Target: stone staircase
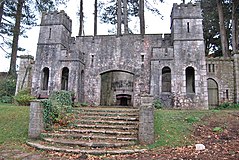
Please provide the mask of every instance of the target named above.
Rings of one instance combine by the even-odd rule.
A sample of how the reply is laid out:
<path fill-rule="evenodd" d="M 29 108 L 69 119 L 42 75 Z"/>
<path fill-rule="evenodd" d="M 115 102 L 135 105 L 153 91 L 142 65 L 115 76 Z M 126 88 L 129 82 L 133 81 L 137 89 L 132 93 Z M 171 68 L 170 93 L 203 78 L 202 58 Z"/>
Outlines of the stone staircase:
<path fill-rule="evenodd" d="M 48 132 L 41 134 L 41 139 L 28 141 L 28 145 L 39 149 L 46 150 L 64 152 L 75 153 L 92 154 L 96 155 L 101 154 L 127 154 L 145 151 L 142 149 L 137 149 L 138 139 L 139 109 L 134 109 L 119 107 L 121 108 L 113 107 L 82 107 L 80 108 L 74 108 L 75 118 L 76 116 L 75 122 L 71 126 Z"/>

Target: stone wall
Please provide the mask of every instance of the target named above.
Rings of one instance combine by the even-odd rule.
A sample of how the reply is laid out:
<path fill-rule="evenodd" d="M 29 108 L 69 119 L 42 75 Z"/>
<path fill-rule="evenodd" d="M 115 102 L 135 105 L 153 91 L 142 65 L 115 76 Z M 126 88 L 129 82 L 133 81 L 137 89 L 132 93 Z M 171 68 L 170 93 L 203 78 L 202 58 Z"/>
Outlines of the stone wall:
<path fill-rule="evenodd" d="M 16 92 L 17 94 L 20 90 L 28 88 L 29 89 L 31 89 L 32 85 L 32 71 L 34 64 L 34 57 L 30 55 L 21 55 L 20 57 L 19 55 L 20 61 L 20 62 L 17 79 L 16 88 Z"/>
<path fill-rule="evenodd" d="M 207 58 L 206 63 L 207 61 L 207 79 L 211 79 L 211 80 L 215 81 L 218 87 L 218 100 L 219 104 L 223 103 L 224 102 L 234 102 L 235 92 L 234 65 L 234 59 L 232 58 L 225 58 L 219 57 L 221 58 Z"/>
<path fill-rule="evenodd" d="M 140 103 L 140 93 L 149 93 L 150 88 L 149 84 L 150 80 L 150 66 L 151 52 L 153 47 L 158 47 L 162 46 L 162 35 L 144 35 L 144 38 L 140 35 L 124 35 L 119 37 L 115 36 L 106 36 L 84 37 L 76 37 L 75 45 L 76 43 L 79 51 L 80 49 L 85 55 L 86 60 L 85 67 L 85 100 L 90 103 L 94 103 L 96 105 L 100 105 L 101 74 L 106 72 L 113 71 L 122 71 L 130 73 L 134 75 L 134 98 L 133 105 L 139 107 Z"/>

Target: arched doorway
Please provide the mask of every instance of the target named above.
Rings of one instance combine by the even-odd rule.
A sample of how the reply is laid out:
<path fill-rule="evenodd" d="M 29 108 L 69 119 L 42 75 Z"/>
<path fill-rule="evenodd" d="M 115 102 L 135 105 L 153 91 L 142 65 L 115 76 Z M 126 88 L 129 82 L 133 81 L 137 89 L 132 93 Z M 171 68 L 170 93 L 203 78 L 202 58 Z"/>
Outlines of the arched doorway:
<path fill-rule="evenodd" d="M 209 107 L 215 107 L 219 105 L 218 92 L 218 86 L 217 82 L 213 79 L 209 78 L 207 81 L 208 85 L 208 99 Z"/>
<path fill-rule="evenodd" d="M 134 75 L 131 73 L 124 71 L 107 71 L 109 72 L 102 73 L 101 76 L 101 89 L 100 104 L 104 106 L 131 106 L 133 105 L 132 101 L 133 101 L 133 90 Z"/>

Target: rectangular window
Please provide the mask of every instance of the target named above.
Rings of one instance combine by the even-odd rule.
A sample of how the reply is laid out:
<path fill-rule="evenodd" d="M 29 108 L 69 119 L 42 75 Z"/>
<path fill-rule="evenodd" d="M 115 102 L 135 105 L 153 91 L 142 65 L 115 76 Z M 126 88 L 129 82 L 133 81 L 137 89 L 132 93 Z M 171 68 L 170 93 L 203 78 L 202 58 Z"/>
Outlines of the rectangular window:
<path fill-rule="evenodd" d="M 51 34 L 52 30 L 50 27 L 49 34 L 49 39 L 51 39 L 51 36 L 52 32 Z"/>
<path fill-rule="evenodd" d="M 190 25 L 188 21 L 187 23 L 187 31 L 189 34 L 190 30 Z"/>
<path fill-rule="evenodd" d="M 226 93 L 226 99 L 229 99 L 229 92 L 227 88 Z"/>
<path fill-rule="evenodd" d="M 211 64 L 208 64 L 208 72 L 211 72 Z"/>

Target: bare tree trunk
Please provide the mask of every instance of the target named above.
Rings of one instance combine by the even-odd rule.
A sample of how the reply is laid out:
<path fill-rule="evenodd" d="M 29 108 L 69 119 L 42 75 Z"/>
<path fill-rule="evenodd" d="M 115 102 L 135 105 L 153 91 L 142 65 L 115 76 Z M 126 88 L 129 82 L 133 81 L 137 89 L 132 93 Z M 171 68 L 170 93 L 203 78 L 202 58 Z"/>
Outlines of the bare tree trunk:
<path fill-rule="evenodd" d="M 97 11 L 98 13 L 97 6 L 97 0 L 95 0 L 94 9 L 94 36 L 98 35 L 97 34 Z"/>
<path fill-rule="evenodd" d="M 123 8 L 124 22 L 124 34 L 128 34 L 128 7 L 127 9 L 128 0 L 123 0 Z"/>
<path fill-rule="evenodd" d="M 121 26 L 122 14 L 121 7 L 122 9 L 121 4 L 121 0 L 117 0 L 117 36 L 120 36 L 121 34 Z"/>
<path fill-rule="evenodd" d="M 144 11 L 144 0 L 140 0 L 139 3 L 140 3 L 139 6 L 139 11 L 140 25 L 140 34 L 143 35 L 145 34 L 145 26 Z"/>
<path fill-rule="evenodd" d="M 2 17 L 4 12 L 3 8 L 4 10 L 4 6 L 5 0 L 1 0 L 0 9 L 0 25 L 1 27 Z"/>
<path fill-rule="evenodd" d="M 17 9 L 15 17 L 15 24 L 13 32 L 13 37 L 12 50 L 10 64 L 10 68 L 8 73 L 12 76 L 16 77 L 17 76 L 16 71 L 16 63 L 18 47 L 18 43 L 20 32 L 21 21 L 22 15 L 22 9 L 24 4 L 24 0 L 18 0 Z"/>
<path fill-rule="evenodd" d="M 229 51 L 229 46 L 227 38 L 226 30 L 225 28 L 224 17 L 223 13 L 222 0 L 217 0 L 217 6 L 219 18 L 220 33 L 221 39 L 222 53 L 224 57 L 228 57 L 230 56 Z"/>
<path fill-rule="evenodd" d="M 84 17 L 83 12 L 83 0 L 80 0 L 80 21 L 79 34 L 77 35 L 82 36 L 83 32 L 83 15 Z"/>
<path fill-rule="evenodd" d="M 237 6 L 238 8 L 239 2 L 237 0 L 233 0 L 232 3 L 232 47 L 233 53 L 236 53 L 238 50 L 238 21 L 236 11 Z"/>

